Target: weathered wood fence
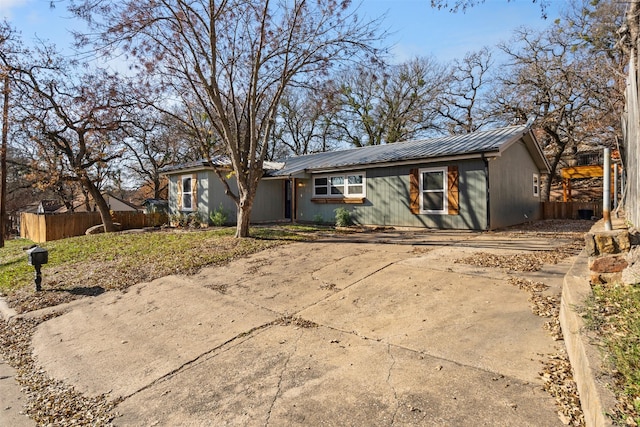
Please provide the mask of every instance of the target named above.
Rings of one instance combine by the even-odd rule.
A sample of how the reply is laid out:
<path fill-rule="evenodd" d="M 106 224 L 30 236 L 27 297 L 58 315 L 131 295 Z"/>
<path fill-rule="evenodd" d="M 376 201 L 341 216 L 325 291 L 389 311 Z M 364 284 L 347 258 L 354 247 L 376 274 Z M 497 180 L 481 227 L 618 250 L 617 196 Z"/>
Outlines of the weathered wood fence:
<path fill-rule="evenodd" d="M 21 213 L 20 222 L 20 237 L 39 243 L 66 238 L 85 234 L 86 230 L 91 227 L 102 223 L 99 212 L 79 212 L 77 213 L 47 214 Z M 147 214 L 139 212 L 112 212 L 112 219 L 121 225 L 121 230 L 158 226 L 168 222 L 167 215 L 162 213 Z"/>
<path fill-rule="evenodd" d="M 543 219 L 591 219 L 591 217 L 602 218 L 602 202 L 560 202 L 550 201 L 548 202 L 542 202 Z"/>

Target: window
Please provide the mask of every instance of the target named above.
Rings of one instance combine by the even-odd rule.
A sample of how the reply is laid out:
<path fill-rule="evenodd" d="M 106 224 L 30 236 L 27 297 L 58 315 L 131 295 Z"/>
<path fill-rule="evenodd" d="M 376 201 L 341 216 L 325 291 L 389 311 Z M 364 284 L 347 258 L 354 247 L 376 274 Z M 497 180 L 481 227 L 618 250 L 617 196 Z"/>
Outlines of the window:
<path fill-rule="evenodd" d="M 182 211 L 192 211 L 197 209 L 196 207 L 197 203 L 196 198 L 196 186 L 197 184 L 196 175 L 182 175 L 178 183 L 178 209 Z"/>
<path fill-rule="evenodd" d="M 537 174 L 533 174 L 533 196 L 535 197 L 539 197 L 540 193 L 539 184 L 539 175 Z"/>
<path fill-rule="evenodd" d="M 314 181 L 314 195 L 319 195 L 317 196 L 326 195 L 328 194 L 327 184 L 328 186 L 328 178 L 324 177 L 322 178 L 315 178 Z"/>
<path fill-rule="evenodd" d="M 423 214 L 437 214 L 460 215 L 460 202 L 459 195 L 460 176 L 457 164 L 444 167 L 423 169 L 413 168 L 409 170 L 409 208 L 411 212 L 416 215 Z"/>
<path fill-rule="evenodd" d="M 335 175 L 315 177 L 314 180 L 314 196 L 327 197 L 365 197 L 365 173 L 355 173 L 353 174 Z"/>
<path fill-rule="evenodd" d="M 420 207 L 421 213 L 432 213 L 445 214 L 448 212 L 447 207 L 447 168 L 432 168 L 430 169 L 421 169 L 419 174 L 420 184 L 420 193 L 421 205 Z"/>
<path fill-rule="evenodd" d="M 329 178 L 330 186 L 330 193 L 333 197 L 333 195 L 338 196 L 343 196 L 345 193 L 344 188 L 345 180 L 344 176 L 333 176 Z"/>

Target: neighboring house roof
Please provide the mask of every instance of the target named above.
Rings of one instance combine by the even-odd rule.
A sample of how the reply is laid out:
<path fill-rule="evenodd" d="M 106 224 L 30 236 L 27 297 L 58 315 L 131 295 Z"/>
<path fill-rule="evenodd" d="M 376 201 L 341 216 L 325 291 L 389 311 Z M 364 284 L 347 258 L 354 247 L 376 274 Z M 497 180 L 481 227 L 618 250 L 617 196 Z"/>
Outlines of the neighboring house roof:
<path fill-rule="evenodd" d="M 103 193 L 103 197 L 109 208 L 114 211 L 137 211 L 142 210 L 142 208 L 108 193 Z M 73 203 L 74 207 L 73 212 L 86 212 L 87 210 L 86 204 L 82 197 L 78 197 Z M 64 206 L 62 206 L 53 213 L 64 213 L 70 211 Z M 90 204 L 90 210 L 96 210 L 95 204 L 91 199 Z"/>
<path fill-rule="evenodd" d="M 58 201 L 49 199 L 45 199 L 40 201 L 37 208 L 37 214 L 53 213 L 64 205 Z"/>
<path fill-rule="evenodd" d="M 115 196 L 110 193 L 106 193 L 103 195 L 107 203 L 111 210 L 118 210 L 124 208 L 124 210 L 129 210 L 129 209 L 137 211 L 142 210 L 142 208 L 132 203 Z"/>
<path fill-rule="evenodd" d="M 143 204 L 147 211 L 156 212 L 168 212 L 169 208 L 168 200 L 160 199 L 146 199 Z"/>
<path fill-rule="evenodd" d="M 325 172 L 357 168 L 378 167 L 391 164 L 441 161 L 449 159 L 475 158 L 483 156 L 497 156 L 511 145 L 522 139 L 525 143 L 538 168 L 543 172 L 549 172 L 549 165 L 528 124 L 466 134 L 416 140 L 337 151 L 312 154 L 288 158 L 282 163 L 265 162 L 265 177 L 287 177 L 314 172 Z M 165 174 L 181 173 L 217 167 L 229 167 L 228 159 L 218 156 L 210 161 L 204 160 L 169 166 L 161 170 Z"/>
<path fill-rule="evenodd" d="M 168 200 L 162 199 L 146 199 L 143 203 L 142 205 L 144 206 L 155 205 L 166 205 L 168 204 Z"/>

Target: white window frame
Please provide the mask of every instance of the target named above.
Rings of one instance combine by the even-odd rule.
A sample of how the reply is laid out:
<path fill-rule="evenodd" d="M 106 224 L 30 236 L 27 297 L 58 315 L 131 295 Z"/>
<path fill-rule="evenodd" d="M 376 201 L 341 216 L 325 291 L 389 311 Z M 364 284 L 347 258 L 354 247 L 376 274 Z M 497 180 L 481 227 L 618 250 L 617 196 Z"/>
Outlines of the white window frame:
<path fill-rule="evenodd" d="M 540 179 L 539 174 L 535 173 L 534 172 L 532 181 L 533 187 L 533 196 L 536 197 L 540 197 Z"/>
<path fill-rule="evenodd" d="M 425 214 L 448 214 L 448 168 L 446 167 L 427 168 L 419 169 L 419 185 L 420 207 L 420 213 Z M 441 172 L 443 177 L 443 185 L 441 189 L 424 189 L 424 183 L 423 181 L 424 173 L 431 173 L 433 172 Z M 424 209 L 424 193 L 435 193 L 437 192 L 442 192 L 443 202 L 441 210 Z"/>
<path fill-rule="evenodd" d="M 191 212 L 195 210 L 194 204 L 197 202 L 194 199 L 194 187 L 193 189 L 194 182 L 193 175 L 181 175 L 179 183 L 180 187 L 181 207 L 181 211 L 186 211 Z M 190 180 L 190 192 L 184 192 L 184 184 L 186 180 Z M 189 194 L 190 207 L 186 207 L 184 201 L 185 203 L 185 196 Z"/>
<path fill-rule="evenodd" d="M 366 197 L 366 176 L 365 172 L 349 172 L 351 173 L 337 174 L 326 174 L 315 176 L 313 178 L 313 197 L 328 198 L 362 198 Z M 349 184 L 349 177 L 360 177 L 362 182 Z M 342 185 L 333 185 L 332 182 L 333 179 L 337 180 L 342 179 Z M 317 180 L 325 179 L 327 184 L 316 184 Z M 359 192 L 355 192 L 354 188 L 359 187 L 363 189 Z M 320 194 L 316 191 L 320 188 L 324 189 Z"/>

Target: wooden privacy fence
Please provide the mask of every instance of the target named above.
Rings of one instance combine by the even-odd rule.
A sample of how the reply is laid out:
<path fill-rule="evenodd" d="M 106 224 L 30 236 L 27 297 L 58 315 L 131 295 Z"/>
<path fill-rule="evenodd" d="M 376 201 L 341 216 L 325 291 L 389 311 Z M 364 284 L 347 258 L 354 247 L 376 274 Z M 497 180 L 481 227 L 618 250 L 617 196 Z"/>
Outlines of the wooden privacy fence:
<path fill-rule="evenodd" d="M 543 219 L 591 219 L 591 217 L 602 218 L 602 202 L 560 202 L 550 201 L 548 202 L 542 202 L 543 208 Z"/>
<path fill-rule="evenodd" d="M 102 223 L 99 212 L 86 212 L 55 214 L 36 214 L 22 212 L 20 220 L 20 237 L 39 243 L 66 238 L 85 234 L 86 230 L 91 227 Z M 148 214 L 137 212 L 112 212 L 112 219 L 121 225 L 121 230 L 158 226 L 168 222 L 167 214 L 155 213 Z"/>

